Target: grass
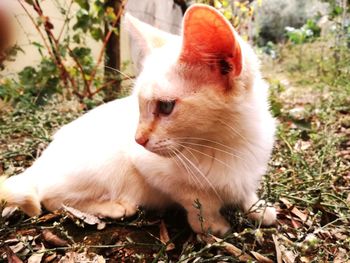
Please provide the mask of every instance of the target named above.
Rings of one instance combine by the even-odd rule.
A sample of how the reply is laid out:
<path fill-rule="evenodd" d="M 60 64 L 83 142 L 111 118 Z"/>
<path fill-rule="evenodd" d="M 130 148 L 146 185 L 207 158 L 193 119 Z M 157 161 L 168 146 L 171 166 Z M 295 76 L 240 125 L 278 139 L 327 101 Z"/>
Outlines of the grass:
<path fill-rule="evenodd" d="M 272 109 L 279 123 L 276 143 L 269 171 L 262 184 L 261 195 L 275 204 L 278 211 L 278 223 L 276 227 L 265 228 L 248 220 L 238 211 L 227 209 L 225 214 L 232 224 L 232 233 L 222 240 L 213 237 L 193 234 L 186 222 L 184 211 L 178 208 L 171 209 L 163 214 L 141 211 L 137 217 L 122 221 L 107 222 L 107 228 L 99 230 L 68 212 L 54 213 L 46 213 L 38 218 L 28 218 L 19 212 L 9 219 L 0 219 L 0 260 L 18 257 L 26 261 L 29 257 L 41 256 L 47 260 L 50 256 L 54 263 L 64 256 L 77 257 L 88 257 L 92 260 L 98 260 L 98 254 L 112 262 L 230 262 L 249 261 L 272 262 L 345 262 L 350 259 L 350 114 L 350 84 L 348 78 L 349 69 L 346 63 L 334 67 L 332 52 L 327 42 L 317 42 L 296 46 L 280 46 L 279 57 L 276 61 L 266 57 L 262 61 L 264 74 L 271 85 L 271 99 Z M 51 102 L 46 106 L 33 110 L 3 107 L 0 117 L 0 174 L 11 175 L 19 172 L 28 167 L 50 140 L 50 136 L 54 130 L 81 114 L 80 105 L 69 102 Z M 301 47 L 304 56 L 297 58 Z M 345 53 L 343 60 L 350 59 Z"/>

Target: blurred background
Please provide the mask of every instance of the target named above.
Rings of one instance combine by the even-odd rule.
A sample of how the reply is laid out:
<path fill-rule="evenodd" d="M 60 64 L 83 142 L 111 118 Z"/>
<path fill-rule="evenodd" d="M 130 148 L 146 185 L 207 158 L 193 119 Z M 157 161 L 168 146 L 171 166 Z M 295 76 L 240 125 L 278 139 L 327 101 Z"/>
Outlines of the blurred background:
<path fill-rule="evenodd" d="M 127 11 L 143 21 L 168 32 L 181 35 L 181 23 L 183 14 L 190 5 L 196 2 L 210 4 L 222 12 L 232 23 L 242 37 L 256 47 L 258 51 L 267 55 L 276 60 L 283 58 L 283 47 L 298 46 L 299 52 L 295 53 L 295 59 L 299 60 L 297 67 L 302 68 L 304 54 L 319 49 L 321 61 L 309 66 L 316 67 L 323 67 L 325 62 L 334 63 L 333 71 L 342 71 L 338 67 L 338 63 L 347 64 L 346 58 L 342 58 L 344 52 L 348 53 L 350 44 L 350 29 L 348 0 L 312 0 L 308 1 L 298 0 L 288 0 L 219 1 L 151 0 L 138 1 L 104 0 L 83 1 L 79 0 L 48 0 L 44 1 L 30 0 L 2 0 L 1 5 L 2 41 L 0 62 L 1 66 L 0 99 L 7 102 L 12 101 L 23 100 L 27 92 L 38 95 L 36 103 L 42 102 L 57 92 L 65 96 L 75 95 L 79 100 L 95 98 L 109 100 L 117 97 L 124 88 L 130 88 L 129 77 L 133 78 L 136 74 L 133 64 L 137 64 L 138 47 L 131 41 L 123 30 L 122 15 Z M 305 49 L 304 44 L 316 42 L 311 50 Z M 327 60 L 329 56 L 334 58 L 334 62 Z M 319 70 L 331 70 L 320 68 Z"/>

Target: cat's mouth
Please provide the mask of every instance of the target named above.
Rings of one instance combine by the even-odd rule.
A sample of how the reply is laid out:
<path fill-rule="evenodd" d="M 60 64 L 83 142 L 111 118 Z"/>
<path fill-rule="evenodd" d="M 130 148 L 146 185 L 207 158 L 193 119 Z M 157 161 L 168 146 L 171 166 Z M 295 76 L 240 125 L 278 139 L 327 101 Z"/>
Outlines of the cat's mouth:
<path fill-rule="evenodd" d="M 144 147 L 149 151 L 163 157 L 170 158 L 172 158 L 181 153 L 184 148 L 185 147 L 179 146 L 170 146 L 152 147 L 146 147 L 148 146 Z"/>

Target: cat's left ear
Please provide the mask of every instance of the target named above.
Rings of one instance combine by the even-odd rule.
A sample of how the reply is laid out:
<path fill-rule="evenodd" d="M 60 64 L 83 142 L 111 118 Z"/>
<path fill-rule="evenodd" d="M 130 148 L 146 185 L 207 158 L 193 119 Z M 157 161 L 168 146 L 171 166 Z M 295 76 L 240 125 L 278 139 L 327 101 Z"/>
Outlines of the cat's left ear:
<path fill-rule="evenodd" d="M 190 7 L 185 14 L 183 25 L 183 42 L 180 60 L 189 64 L 196 64 L 200 65 L 207 64 L 212 67 L 213 66 L 223 75 L 232 74 L 233 77 L 237 77 L 241 74 L 242 68 L 242 57 L 241 48 L 237 37 L 239 37 L 231 25 L 224 16 L 212 7 L 205 5 L 197 4 Z"/>
<path fill-rule="evenodd" d="M 139 62 L 143 60 L 145 56 L 147 56 L 153 49 L 158 48 L 163 46 L 167 43 L 175 38 L 176 36 L 156 28 L 148 24 L 141 21 L 133 16 L 129 13 L 126 13 L 124 19 L 124 25 L 127 31 L 129 31 L 132 43 L 133 41 L 139 49 Z"/>

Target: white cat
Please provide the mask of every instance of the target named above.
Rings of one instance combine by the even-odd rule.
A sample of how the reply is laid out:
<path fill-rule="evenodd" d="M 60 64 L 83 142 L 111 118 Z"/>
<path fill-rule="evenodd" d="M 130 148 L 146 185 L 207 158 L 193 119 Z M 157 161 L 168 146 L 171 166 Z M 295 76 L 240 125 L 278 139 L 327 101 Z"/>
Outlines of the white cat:
<path fill-rule="evenodd" d="M 266 171 L 274 140 L 275 122 L 268 110 L 267 87 L 260 74 L 258 61 L 253 51 L 239 36 L 223 16 L 213 8 L 203 5 L 194 5 L 189 8 L 184 17 L 182 38 L 156 29 L 128 15 L 126 19 L 131 34 L 143 48 L 144 63 L 132 95 L 100 106 L 60 129 L 55 135 L 53 141 L 34 164 L 23 173 L 6 179 L 2 178 L 0 197 L 7 201 L 7 206 L 17 206 L 30 216 L 40 214 L 40 202 L 49 210 L 59 209 L 64 204 L 95 215 L 116 218 L 133 215 L 139 206 L 154 208 L 162 208 L 173 202 L 181 204 L 188 212 L 188 220 L 194 231 L 201 232 L 209 230 L 216 234 L 222 235 L 229 230 L 229 224 L 220 213 L 220 208 L 227 204 L 238 204 L 250 217 L 267 225 L 273 224 L 276 218 L 275 208 L 266 207 L 265 201 L 257 199 L 256 191 L 262 176 Z M 198 209 L 193 205 L 197 199 L 201 205 L 201 213 L 205 221 L 200 223 Z"/>

